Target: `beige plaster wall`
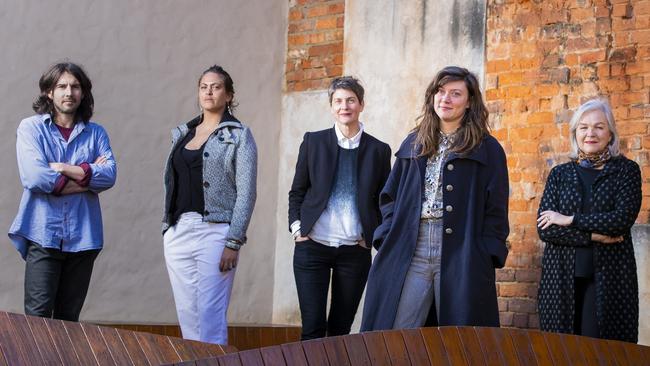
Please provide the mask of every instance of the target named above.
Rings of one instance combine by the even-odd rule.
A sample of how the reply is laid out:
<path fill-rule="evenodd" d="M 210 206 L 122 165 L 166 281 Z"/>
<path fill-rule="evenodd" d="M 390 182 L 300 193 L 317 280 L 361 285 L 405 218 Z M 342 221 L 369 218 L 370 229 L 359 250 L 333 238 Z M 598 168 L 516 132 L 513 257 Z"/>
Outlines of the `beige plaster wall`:
<path fill-rule="evenodd" d="M 196 86 L 198 75 L 209 65 L 219 62 L 235 79 L 236 98 L 241 103 L 236 116 L 252 127 L 261 158 L 257 206 L 249 233 L 249 242 L 242 252 L 234 289 L 229 318 L 235 322 L 270 322 L 272 313 L 273 267 L 277 181 L 278 157 L 282 78 L 285 51 L 287 2 L 280 0 L 222 1 L 194 0 L 175 1 L 169 0 L 60 1 L 4 0 L 0 12 L 0 79 L 4 83 L 0 93 L 0 123 L 5 131 L 0 144 L 0 187 L 0 228 L 7 231 L 16 212 L 21 192 L 15 158 L 15 129 L 21 119 L 32 114 L 31 104 L 37 93 L 38 78 L 49 64 L 66 58 L 84 65 L 94 84 L 95 118 L 108 129 L 118 164 L 118 179 L 115 188 L 101 195 L 105 230 L 105 249 L 97 261 L 82 319 L 118 322 L 176 322 L 176 317 L 163 258 L 160 231 L 162 188 L 162 170 L 170 142 L 169 129 L 197 115 Z M 24 263 L 4 234 L 0 239 L 0 309 L 21 312 Z"/>
<path fill-rule="evenodd" d="M 351 74 L 361 79 L 366 91 L 364 111 L 361 116 L 367 132 L 390 144 L 394 152 L 413 125 L 422 103 L 425 89 L 437 70 L 449 64 L 461 65 L 474 71 L 482 78 L 484 58 L 484 1 L 473 1 L 420 0 L 414 1 L 380 0 L 346 0 L 344 74 Z M 273 322 L 299 324 L 300 317 L 292 268 L 293 244 L 288 232 L 287 213 L 287 195 L 293 176 L 299 147 L 304 132 L 330 127 L 333 123 L 329 111 L 326 91 L 285 93 L 283 98 L 282 117 L 282 134 L 280 142 L 277 218 L 278 231 L 276 239 L 274 304 Z M 362 304 L 352 329 L 358 331 Z"/>

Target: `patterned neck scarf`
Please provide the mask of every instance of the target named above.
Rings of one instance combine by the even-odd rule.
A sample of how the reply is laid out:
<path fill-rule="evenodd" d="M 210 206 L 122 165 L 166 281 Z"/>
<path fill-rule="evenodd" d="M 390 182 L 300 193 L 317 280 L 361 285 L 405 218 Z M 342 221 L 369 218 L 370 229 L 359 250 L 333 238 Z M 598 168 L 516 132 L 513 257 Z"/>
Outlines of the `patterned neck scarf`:
<path fill-rule="evenodd" d="M 446 134 L 440 130 L 439 133 L 440 138 L 439 139 L 440 144 L 445 146 L 448 147 L 452 145 L 458 135 L 458 131 L 461 129 L 459 128 L 454 131 L 448 134 Z"/>
<path fill-rule="evenodd" d="M 608 146 L 603 151 L 594 153 L 586 153 L 581 150 L 579 150 L 577 162 L 581 167 L 590 168 L 598 168 L 602 166 L 610 160 L 611 157 Z"/>

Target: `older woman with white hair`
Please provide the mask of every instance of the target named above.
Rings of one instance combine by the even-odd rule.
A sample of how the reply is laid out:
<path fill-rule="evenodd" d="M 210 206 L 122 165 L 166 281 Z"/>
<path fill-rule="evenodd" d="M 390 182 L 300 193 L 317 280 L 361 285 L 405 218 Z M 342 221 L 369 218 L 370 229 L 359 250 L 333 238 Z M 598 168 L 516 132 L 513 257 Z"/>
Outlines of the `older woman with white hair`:
<path fill-rule="evenodd" d="M 611 108 L 605 101 L 594 99 L 581 105 L 570 120 L 571 161 L 554 167 L 549 175 L 539 209 L 537 224 L 540 238 L 546 243 L 542 263 L 542 275 L 538 298 L 541 330 L 632 342 L 637 343 L 639 310 L 638 299 L 638 286 L 631 230 L 639 212 L 642 198 L 640 170 L 638 164 L 620 154 L 620 142 Z"/>

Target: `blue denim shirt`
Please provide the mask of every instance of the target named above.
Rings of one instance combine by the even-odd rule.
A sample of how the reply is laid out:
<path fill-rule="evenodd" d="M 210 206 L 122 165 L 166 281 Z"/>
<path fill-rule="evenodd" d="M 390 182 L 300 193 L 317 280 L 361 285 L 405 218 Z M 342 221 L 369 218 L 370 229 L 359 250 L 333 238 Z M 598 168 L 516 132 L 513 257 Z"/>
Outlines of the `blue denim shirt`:
<path fill-rule="evenodd" d="M 103 248 L 103 228 L 98 193 L 112 187 L 116 179 L 116 165 L 107 134 L 103 127 L 93 122 L 76 123 L 67 143 L 59 131 L 49 114 L 31 116 L 21 121 L 17 131 L 17 157 L 20 179 L 24 188 L 18 212 L 9 231 L 9 236 L 17 250 L 25 259 L 28 240 L 47 248 L 55 248 L 65 252 L 74 252 Z M 49 167 L 49 162 L 59 162 L 76 165 L 86 162 L 90 164 L 92 173 L 87 192 L 57 196 L 51 193 L 60 174 Z M 93 163 L 101 155 L 107 157 L 107 163 L 99 165 Z"/>

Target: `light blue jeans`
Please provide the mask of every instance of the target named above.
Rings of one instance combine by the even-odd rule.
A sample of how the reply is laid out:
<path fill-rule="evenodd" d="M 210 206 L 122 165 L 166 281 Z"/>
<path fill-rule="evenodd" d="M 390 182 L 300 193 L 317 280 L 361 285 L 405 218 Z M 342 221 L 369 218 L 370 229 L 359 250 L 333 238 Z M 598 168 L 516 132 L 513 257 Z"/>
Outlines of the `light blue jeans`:
<path fill-rule="evenodd" d="M 442 218 L 432 220 L 421 220 L 415 252 L 406 276 L 393 326 L 393 329 L 415 328 L 424 326 L 432 303 L 435 302 L 436 313 L 439 317 L 440 295 L 440 273 L 442 241 Z"/>

